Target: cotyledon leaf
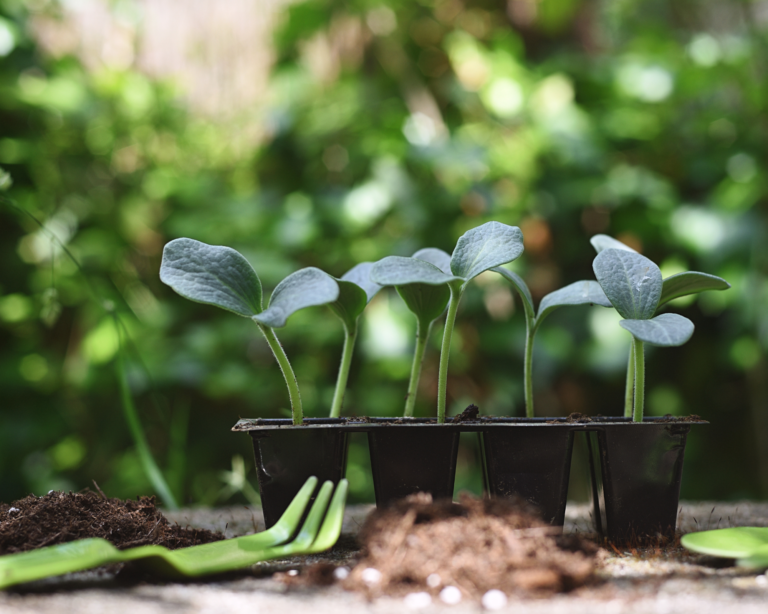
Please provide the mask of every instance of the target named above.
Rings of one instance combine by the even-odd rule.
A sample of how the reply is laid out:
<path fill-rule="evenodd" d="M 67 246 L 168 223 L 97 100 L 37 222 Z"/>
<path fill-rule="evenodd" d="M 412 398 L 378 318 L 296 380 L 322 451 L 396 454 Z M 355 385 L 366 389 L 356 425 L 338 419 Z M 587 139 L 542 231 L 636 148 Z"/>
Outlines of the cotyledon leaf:
<path fill-rule="evenodd" d="M 373 263 L 365 262 L 357 265 L 344 274 L 341 279 L 336 280 L 339 287 L 339 297 L 328 306 L 341 319 L 348 331 L 352 331 L 355 327 L 358 319 L 368 303 L 382 287 L 370 279 L 370 273 Z"/>
<path fill-rule="evenodd" d="M 375 263 L 369 262 L 363 262 L 356 265 L 342 276 L 340 280 L 351 282 L 357 285 L 365 291 L 368 303 L 378 292 L 382 286 L 374 282 L 370 277 L 370 272 Z"/>
<path fill-rule="evenodd" d="M 451 257 L 451 273 L 467 282 L 486 270 L 511 262 L 519 257 L 524 251 L 522 231 L 517 227 L 510 226 L 497 222 L 489 222 L 470 230 L 460 237 Z"/>
<path fill-rule="evenodd" d="M 742 559 L 748 557 L 755 552 L 768 547 L 768 527 L 732 527 L 686 534 L 681 539 L 681 543 L 685 548 L 699 553 L 717 557 Z"/>
<path fill-rule="evenodd" d="M 429 325 L 443 313 L 450 299 L 450 291 L 447 285 L 438 286 L 420 283 L 397 285 L 396 289 L 410 311 L 414 313 L 419 320 L 420 330 L 429 331 Z"/>
<path fill-rule="evenodd" d="M 637 339 L 651 345 L 663 347 L 672 347 L 679 346 L 687 342 L 694 332 L 694 325 L 690 320 L 678 314 L 666 313 L 650 319 L 628 319 L 622 320 L 618 323 Z"/>
<path fill-rule="evenodd" d="M 428 262 L 432 264 L 448 275 L 451 275 L 451 256 L 441 249 L 435 248 L 424 248 L 414 253 L 412 257 L 421 260 Z"/>
<path fill-rule="evenodd" d="M 541 299 L 535 325 L 539 326 L 545 317 L 558 307 L 575 305 L 594 304 L 606 307 L 612 307 L 611 303 L 608 299 L 599 283 L 592 280 L 585 280 L 576 282 L 548 294 Z"/>
<path fill-rule="evenodd" d="M 649 319 L 653 317 L 660 299 L 662 288 L 662 277 L 658 266 L 649 259 L 637 253 L 613 248 L 609 248 L 600 252 L 593 261 L 593 270 L 605 294 L 617 311 L 626 319 Z"/>
<path fill-rule="evenodd" d="M 723 279 L 714 275 L 693 271 L 689 271 L 673 275 L 663 280 L 662 292 L 660 297 L 659 306 L 677 298 L 710 290 L 725 290 L 731 287 L 729 283 Z"/>
<path fill-rule="evenodd" d="M 445 273 L 431 263 L 419 259 L 395 256 L 388 256 L 375 263 L 371 270 L 371 279 L 378 284 L 385 286 L 395 286 L 416 283 L 424 283 L 432 285 L 441 285 L 462 279 Z"/>
<path fill-rule="evenodd" d="M 523 304 L 526 319 L 532 327 L 535 321 L 535 310 L 532 297 L 530 290 L 525 282 L 518 274 L 503 267 L 495 267 L 491 270 L 500 274 L 510 282 L 518 293 Z"/>
<path fill-rule="evenodd" d="M 350 331 L 354 329 L 358 319 L 368 302 L 366 291 L 357 284 L 350 281 L 340 280 L 336 280 L 338 284 L 339 292 L 337 299 L 329 304 L 330 309 L 342 320 L 345 327 Z"/>
<path fill-rule="evenodd" d="M 280 282 L 271 295 L 268 309 L 257 315 L 252 316 L 252 319 L 259 323 L 272 328 L 278 328 L 285 325 L 288 317 L 297 311 L 307 307 L 333 303 L 339 297 L 339 284 L 328 274 L 314 267 L 307 267 L 288 276 Z"/>
<path fill-rule="evenodd" d="M 605 234 L 599 234 L 593 236 L 589 241 L 598 253 L 606 249 L 618 249 L 627 251 L 637 253 L 634 249 L 623 243 Z"/>
<path fill-rule="evenodd" d="M 180 238 L 169 242 L 164 247 L 159 279 L 183 297 L 196 302 L 213 305 L 245 317 L 251 317 L 262 312 L 262 287 L 257 274 L 245 258 L 237 251 L 229 247 L 209 245 L 189 238 Z"/>

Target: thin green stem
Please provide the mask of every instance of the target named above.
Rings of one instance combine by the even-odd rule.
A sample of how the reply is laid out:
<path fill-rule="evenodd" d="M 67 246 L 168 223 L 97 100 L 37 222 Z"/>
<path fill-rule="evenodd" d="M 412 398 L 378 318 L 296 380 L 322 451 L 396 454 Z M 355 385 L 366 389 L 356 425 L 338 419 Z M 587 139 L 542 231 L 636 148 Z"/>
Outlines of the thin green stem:
<path fill-rule="evenodd" d="M 345 325 L 344 328 L 345 338 L 340 366 L 333 400 L 330 415 L 330 417 L 336 418 L 340 416 L 343 401 L 347 385 L 347 382 L 357 334 L 357 324 L 355 324 L 350 331 Z"/>
<path fill-rule="evenodd" d="M 633 421 L 642 423 L 644 410 L 644 372 L 645 368 L 644 361 L 644 342 L 638 339 L 634 339 L 633 345 L 634 351 L 635 379 L 634 414 Z"/>
<path fill-rule="evenodd" d="M 441 349 L 441 354 L 439 367 L 438 390 L 438 423 L 445 423 L 446 412 L 447 376 L 452 335 L 459 302 L 462 295 L 462 289 L 449 285 L 451 296 L 447 313 Z"/>
<path fill-rule="evenodd" d="M 121 402 L 125 419 L 136 448 L 140 462 L 145 474 L 157 493 L 170 510 L 178 510 L 178 504 L 153 457 L 141 425 L 137 410 L 134 405 L 127 379 L 124 357 L 124 349 L 119 326 L 117 324 L 116 317 L 112 314 L 115 321 L 115 329 L 118 336 L 118 355 L 116 363 L 116 369 L 119 385 Z"/>
<path fill-rule="evenodd" d="M 634 340 L 634 336 L 630 344 L 625 392 L 625 400 L 624 417 L 632 417 L 633 413 L 633 396 L 635 379 Z"/>
<path fill-rule="evenodd" d="M 425 327 L 422 327 L 421 322 L 417 320 L 416 342 L 413 361 L 407 394 L 405 407 L 404 416 L 408 417 L 413 416 L 419 380 L 422 368 L 423 360 L 430 329 L 431 329 L 431 323 Z M 421 329 L 426 328 L 426 330 Z"/>
<path fill-rule="evenodd" d="M 280 367 L 285 379 L 288 389 L 291 405 L 292 417 L 294 425 L 300 425 L 303 420 L 303 412 L 298 384 L 294 372 L 286 355 L 272 328 L 257 323 L 272 351 Z"/>
<path fill-rule="evenodd" d="M 535 328 L 527 324 L 524 367 L 525 397 L 526 417 L 530 418 L 534 417 L 534 404 L 533 393 L 532 370 L 532 362 Z"/>

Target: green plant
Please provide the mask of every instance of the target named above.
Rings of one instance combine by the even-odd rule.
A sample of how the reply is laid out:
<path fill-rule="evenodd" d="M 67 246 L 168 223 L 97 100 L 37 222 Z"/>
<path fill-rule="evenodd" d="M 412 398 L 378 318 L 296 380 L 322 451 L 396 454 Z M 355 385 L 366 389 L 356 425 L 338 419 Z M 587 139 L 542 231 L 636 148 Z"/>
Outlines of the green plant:
<path fill-rule="evenodd" d="M 370 273 L 373 263 L 365 262 L 357 265 L 344 274 L 341 279 L 335 279 L 339 287 L 339 294 L 337 299 L 328 305 L 342 322 L 345 338 L 330 415 L 332 417 L 339 417 L 345 392 L 358 329 L 358 320 L 366 306 L 382 287 L 370 280 Z"/>
<path fill-rule="evenodd" d="M 768 527 L 733 527 L 686 534 L 681 539 L 681 544 L 688 549 L 703 554 L 717 557 L 738 559 L 737 562 L 740 566 L 759 569 L 768 567 Z"/>
<path fill-rule="evenodd" d="M 415 347 L 404 411 L 404 416 L 413 416 L 417 392 L 427 341 L 434 321 L 443 314 L 450 298 L 450 291 L 447 285 L 432 285 L 428 283 L 416 282 L 394 286 L 408 308 L 416 317 L 417 322 Z M 441 270 L 445 275 L 450 275 L 450 263 L 451 257 L 445 252 L 436 248 L 426 248 L 416 252 L 412 257 L 429 263 Z"/>
<path fill-rule="evenodd" d="M 200 303 L 214 305 L 241 316 L 251 318 L 259 327 L 277 360 L 287 384 L 291 405 L 293 424 L 300 424 L 304 420 L 298 383 L 289 361 L 273 330 L 284 326 L 290 315 L 306 307 L 333 303 L 339 296 L 339 285 L 333 278 L 317 268 L 309 267 L 296 271 L 281 281 L 273 291 L 266 311 L 262 305 L 262 287 L 258 276 L 246 259 L 236 250 L 221 246 L 213 246 L 187 238 L 180 238 L 170 242 L 164 247 L 160 275 L 161 280 L 185 298 Z"/>
<path fill-rule="evenodd" d="M 429 252 L 441 266 L 450 265 L 450 270 L 445 270 L 424 259 L 392 256 L 384 258 L 375 264 L 371 271 L 371 279 L 380 285 L 402 287 L 414 284 L 425 284 L 429 286 L 447 286 L 450 296 L 441 349 L 438 383 L 438 397 L 437 418 L 439 423 L 445 423 L 447 386 L 447 373 L 452 334 L 459 303 L 469 281 L 481 273 L 512 261 L 523 253 L 523 237 L 519 228 L 496 222 L 488 222 L 467 232 L 459 238 L 449 263 L 434 252 Z"/>
<path fill-rule="evenodd" d="M 523 304 L 526 326 L 526 338 L 524 364 L 524 381 L 526 416 L 530 418 L 534 416 L 533 384 L 532 377 L 534 337 L 544 319 L 558 307 L 573 305 L 595 304 L 607 307 L 612 306 L 599 284 L 593 280 L 578 281 L 544 296 L 539 305 L 538 315 L 535 311 L 531 294 L 527 285 L 519 275 L 503 267 L 498 267 L 493 269 L 507 279 L 513 286 L 519 295 Z"/>
<path fill-rule="evenodd" d="M 642 421 L 644 409 L 644 384 L 645 374 L 644 343 L 661 347 L 673 347 L 685 344 L 693 333 L 694 325 L 690 320 L 677 314 L 655 315 L 660 307 L 676 298 L 709 290 L 725 290 L 731 286 L 722 278 L 699 272 L 685 272 L 663 279 L 659 266 L 622 243 L 604 235 L 597 235 L 590 240 L 598 253 L 593 262 L 593 269 L 599 283 L 612 305 L 624 319 L 619 324 L 632 335 L 625 393 L 625 417 L 632 416 L 634 421 Z"/>

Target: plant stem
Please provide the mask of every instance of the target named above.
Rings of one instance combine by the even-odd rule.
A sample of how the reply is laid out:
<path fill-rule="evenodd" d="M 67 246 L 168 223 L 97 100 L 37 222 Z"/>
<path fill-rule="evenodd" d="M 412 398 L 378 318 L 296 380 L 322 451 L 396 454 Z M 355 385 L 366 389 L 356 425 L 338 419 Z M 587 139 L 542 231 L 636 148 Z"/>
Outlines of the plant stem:
<path fill-rule="evenodd" d="M 625 400 L 624 417 L 632 417 L 633 413 L 633 395 L 635 379 L 635 365 L 634 356 L 635 346 L 634 348 L 635 341 L 633 336 L 630 346 L 628 364 L 625 393 Z"/>
<path fill-rule="evenodd" d="M 424 355 L 431 325 L 431 323 L 423 328 L 420 320 L 417 320 L 416 342 L 413 361 L 407 395 L 404 416 L 409 417 L 413 416 L 414 412 L 416 396 L 421 373 Z M 421 329 L 426 328 L 426 330 Z"/>
<path fill-rule="evenodd" d="M 438 389 L 438 405 L 437 412 L 438 423 L 444 423 L 446 415 L 447 374 L 452 335 L 459 302 L 462 295 L 462 287 L 456 288 L 452 285 L 449 285 L 451 295 L 445 325 L 442 343 L 439 368 Z"/>
<path fill-rule="evenodd" d="M 635 338 L 633 343 L 634 353 L 635 379 L 634 414 L 633 420 L 636 422 L 642 422 L 643 418 L 644 408 L 644 342 Z"/>
<path fill-rule="evenodd" d="M 257 325 L 264 335 L 280 367 L 285 379 L 288 389 L 291 405 L 292 417 L 294 425 L 300 425 L 303 420 L 303 412 L 298 385 L 294 372 L 286 355 L 272 328 L 257 323 Z"/>
<path fill-rule="evenodd" d="M 350 331 L 345 325 L 344 328 L 345 338 L 340 366 L 333 400 L 330 415 L 330 417 L 336 418 L 340 416 L 343 399 L 345 394 L 352 357 L 357 334 L 357 325 L 355 324 Z"/>
<path fill-rule="evenodd" d="M 137 451 L 142 468 L 153 487 L 164 503 L 172 510 L 178 510 L 178 505 L 170 489 L 152 455 L 141 425 L 130 391 L 127 379 L 124 358 L 124 350 L 120 330 L 117 324 L 116 317 L 113 313 L 115 320 L 115 329 L 118 336 L 118 357 L 116 363 L 116 368 L 119 385 L 121 402 L 126 421 Z"/>
<path fill-rule="evenodd" d="M 532 358 L 535 332 L 535 328 L 531 327 L 527 325 L 527 329 L 525 350 L 524 371 L 525 393 L 525 397 L 526 417 L 530 418 L 534 417 L 534 403 L 533 394 L 532 371 Z"/>

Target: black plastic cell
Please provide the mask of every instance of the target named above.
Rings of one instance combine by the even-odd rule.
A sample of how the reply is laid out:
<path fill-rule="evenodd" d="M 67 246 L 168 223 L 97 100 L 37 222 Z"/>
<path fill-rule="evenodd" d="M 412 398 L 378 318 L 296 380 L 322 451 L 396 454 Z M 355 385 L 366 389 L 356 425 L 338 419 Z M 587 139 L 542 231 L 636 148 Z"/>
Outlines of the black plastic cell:
<path fill-rule="evenodd" d="M 568 425 L 556 425 L 536 425 L 497 427 L 485 429 L 481 434 L 485 460 L 485 472 L 486 490 L 490 496 L 503 497 L 519 496 L 537 507 L 546 521 L 555 526 L 562 526 L 564 522 L 573 444 L 573 433 Z"/>
<path fill-rule="evenodd" d="M 348 444 L 348 435 L 346 431 L 330 428 L 289 427 L 285 429 L 254 430 L 249 432 L 253 440 L 258 480 L 266 528 L 275 524 L 309 477 L 316 476 L 320 484 L 328 480 L 338 483 L 345 476 Z"/>
<path fill-rule="evenodd" d="M 419 492 L 429 493 L 436 499 L 453 497 L 454 483 L 460 432 L 458 428 L 448 425 L 388 425 L 375 427 L 368 432 L 368 437 L 376 503 L 378 507 L 384 507 L 395 500 Z"/>
<path fill-rule="evenodd" d="M 660 535 L 672 537 L 676 528 L 685 446 L 691 423 L 660 423 L 651 419 L 642 423 L 608 424 L 590 427 L 587 437 L 592 483 L 592 495 L 596 530 L 614 543 L 630 543 L 639 538 Z"/>

